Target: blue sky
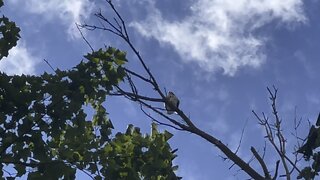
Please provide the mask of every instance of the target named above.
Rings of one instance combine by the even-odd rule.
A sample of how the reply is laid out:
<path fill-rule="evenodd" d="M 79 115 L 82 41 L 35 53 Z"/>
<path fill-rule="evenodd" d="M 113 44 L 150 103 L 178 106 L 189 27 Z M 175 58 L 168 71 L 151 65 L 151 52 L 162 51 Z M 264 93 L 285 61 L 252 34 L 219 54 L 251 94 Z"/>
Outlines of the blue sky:
<path fill-rule="evenodd" d="M 319 112 L 320 98 L 320 85 L 317 72 L 320 68 L 320 22 L 320 0 L 262 0 L 258 1 L 242 0 L 164 0 L 160 1 L 152 0 L 113 1 L 126 21 L 132 40 L 163 88 L 174 91 L 181 101 L 181 109 L 202 129 L 219 138 L 230 147 L 235 150 L 238 144 L 243 126 L 247 123 L 239 154 L 246 160 L 250 160 L 250 145 L 262 151 L 264 139 L 263 129 L 259 127 L 251 111 L 270 113 L 268 98 L 266 87 L 274 85 L 279 88 L 279 110 L 283 119 L 285 133 L 288 135 L 288 148 L 292 148 L 293 143 L 290 134 L 296 107 L 298 116 L 303 118 L 304 126 L 300 129 L 301 137 L 307 133 L 307 120 L 314 122 Z M 53 67 L 63 69 L 74 67 L 90 49 L 81 38 L 74 24 L 76 22 L 98 23 L 92 15 L 100 7 L 105 14 L 110 11 L 103 2 L 88 0 L 49 0 L 45 1 L 31 0 L 22 1 L 11 0 L 5 2 L 5 7 L 1 10 L 21 27 L 21 39 L 16 47 L 10 51 L 10 56 L 0 62 L 0 70 L 12 74 L 40 74 L 45 71 L 52 72 L 43 59 L 48 60 Z M 178 173 L 187 180 L 200 179 L 243 179 L 247 176 L 236 167 L 228 169 L 233 163 L 224 161 L 219 157 L 220 153 L 215 147 L 194 135 L 169 129 L 175 135 L 170 142 L 173 148 L 178 148 L 178 157 L 175 162 L 180 167 Z M 145 132 L 149 132 L 150 120 L 139 111 L 139 106 L 122 98 L 110 98 L 106 104 L 116 130 L 123 131 L 129 122 L 141 127 Z M 128 51 L 129 67 L 140 71 L 137 60 L 127 46 L 118 38 L 108 33 L 107 32 L 85 32 L 86 37 L 95 48 L 99 48 L 106 44 Z M 141 85 L 143 93 L 151 95 L 153 90 Z M 266 162 L 274 166 L 276 158 L 271 155 Z M 79 179 L 86 178 L 80 174 Z M 273 153 L 271 148 L 268 153 Z"/>

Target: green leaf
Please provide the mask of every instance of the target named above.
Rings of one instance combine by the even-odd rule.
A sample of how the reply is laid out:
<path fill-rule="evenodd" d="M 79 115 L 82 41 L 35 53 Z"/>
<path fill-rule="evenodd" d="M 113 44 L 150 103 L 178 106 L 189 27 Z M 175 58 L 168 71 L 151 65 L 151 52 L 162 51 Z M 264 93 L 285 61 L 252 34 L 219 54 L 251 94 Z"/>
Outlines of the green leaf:
<path fill-rule="evenodd" d="M 23 176 L 26 172 L 26 170 L 25 166 L 17 164 L 16 164 L 14 168 L 16 169 L 17 173 L 17 175 L 15 176 L 19 177 Z"/>
<path fill-rule="evenodd" d="M 32 172 L 28 174 L 28 179 L 37 180 L 42 180 L 43 178 L 39 172 Z"/>
<path fill-rule="evenodd" d="M 81 61 L 73 68 L 69 70 L 56 69 L 53 74 L 46 73 L 36 76 L 10 76 L 0 72 L 0 123 L 1 145 L 0 150 L 2 151 L 1 160 L 9 162 L 18 161 L 36 164 L 28 166 L 17 165 L 13 166 L 17 172 L 17 176 L 27 175 L 29 179 L 74 179 L 76 170 L 82 169 L 91 174 L 96 174 L 98 170 L 100 175 L 95 177 L 101 179 L 119 179 L 123 178 L 138 179 L 147 179 L 168 178 L 170 174 L 174 174 L 175 169 L 172 165 L 172 160 L 174 156 L 167 141 L 171 138 L 172 134 L 166 131 L 162 133 L 157 130 L 156 124 L 152 124 L 151 135 L 143 134 L 140 129 L 130 124 L 125 132 L 112 132 L 113 125 L 108 117 L 108 102 L 107 94 L 123 80 L 126 74 L 123 66 L 127 61 L 125 52 L 113 47 L 107 47 L 85 55 L 86 60 Z M 0 59 L 8 55 L 9 49 L 15 46 L 20 36 L 20 30 L 15 23 L 10 21 L 7 17 L 3 16 L 0 20 L 0 32 L 3 36 L 0 40 Z M 0 164 L 3 170 L 3 164 Z"/>
<path fill-rule="evenodd" d="M 164 131 L 165 142 L 166 141 L 167 141 L 173 137 L 173 134 L 167 131 Z"/>

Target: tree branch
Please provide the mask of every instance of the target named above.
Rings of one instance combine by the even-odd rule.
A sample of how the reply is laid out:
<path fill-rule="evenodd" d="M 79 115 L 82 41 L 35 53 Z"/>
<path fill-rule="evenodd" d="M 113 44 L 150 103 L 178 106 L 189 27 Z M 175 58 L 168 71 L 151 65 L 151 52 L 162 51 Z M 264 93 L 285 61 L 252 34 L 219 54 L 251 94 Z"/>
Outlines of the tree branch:
<path fill-rule="evenodd" d="M 266 165 L 262 158 L 261 157 L 255 149 L 254 147 L 251 147 L 251 151 L 255 157 L 258 161 L 262 168 L 265 176 L 267 180 L 268 179 L 271 179 L 271 177 L 269 173 L 269 170 L 268 170 Z"/>
<path fill-rule="evenodd" d="M 274 176 L 272 179 L 275 180 L 277 178 L 278 174 L 278 172 L 280 160 L 279 159 L 276 163 L 276 168 Z"/>
<path fill-rule="evenodd" d="M 205 132 L 196 127 L 191 120 L 183 111 L 176 107 L 172 107 L 173 111 L 177 112 L 178 116 L 185 122 L 181 123 L 174 119 L 168 116 L 145 101 L 154 102 L 164 102 L 171 107 L 170 102 L 166 99 L 166 95 L 161 90 L 155 78 L 147 66 L 140 54 L 131 41 L 129 37 L 125 23 L 121 16 L 112 3 L 111 0 L 105 0 L 110 6 L 113 11 L 116 14 L 115 25 L 100 13 L 96 16 L 105 22 L 110 26 L 110 28 L 93 26 L 91 25 L 83 25 L 83 27 L 95 29 L 99 29 L 108 31 L 116 35 L 124 40 L 131 49 L 139 61 L 144 70 L 147 74 L 148 78 L 142 76 L 130 70 L 126 69 L 126 72 L 142 80 L 151 85 L 153 89 L 159 94 L 160 98 L 151 99 L 147 97 L 125 91 L 118 87 L 117 88 L 119 94 L 116 95 L 122 95 L 132 101 L 138 102 L 140 105 L 150 109 L 161 116 L 165 119 L 169 121 L 173 125 L 159 121 L 157 122 L 171 127 L 175 127 L 192 133 L 206 140 L 217 147 L 219 149 L 232 161 L 236 164 L 251 177 L 258 180 L 266 179 L 253 169 L 249 164 L 244 161 L 237 155 L 233 152 L 224 144 L 221 141 Z M 145 112 L 146 115 L 153 120 L 156 120 L 151 115 Z"/>

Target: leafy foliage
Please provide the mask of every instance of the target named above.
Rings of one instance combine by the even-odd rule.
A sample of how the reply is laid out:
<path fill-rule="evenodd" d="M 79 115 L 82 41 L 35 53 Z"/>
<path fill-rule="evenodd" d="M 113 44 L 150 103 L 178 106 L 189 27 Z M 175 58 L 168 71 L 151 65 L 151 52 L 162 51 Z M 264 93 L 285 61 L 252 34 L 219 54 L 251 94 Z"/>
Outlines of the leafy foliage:
<path fill-rule="evenodd" d="M 305 143 L 297 152 L 303 154 L 306 161 L 312 161 L 312 163 L 311 167 L 309 166 L 305 167 L 301 172 L 298 177 L 298 179 L 303 179 L 301 178 L 308 179 L 313 179 L 317 176 L 319 175 L 320 169 L 320 152 L 318 148 L 320 147 L 320 112 L 317 120 L 316 125 L 317 126 L 312 125 L 309 131 L 309 133 Z"/>
<path fill-rule="evenodd" d="M 138 179 L 142 177 L 151 178 L 163 178 L 175 176 L 173 172 L 172 161 L 174 157 L 167 142 L 171 136 L 168 132 L 158 133 L 154 125 L 151 137 L 143 137 L 139 131 L 130 126 L 125 134 L 118 133 L 114 139 L 110 139 L 112 124 L 107 115 L 106 110 L 102 104 L 113 87 L 123 80 L 125 73 L 122 64 L 126 62 L 125 53 L 110 47 L 86 55 L 87 61 L 82 61 L 74 69 L 66 71 L 56 70 L 54 75 L 45 73 L 40 76 L 9 76 L 3 73 L 0 74 L 0 130 L 1 140 L 0 147 L 1 163 L 6 164 L 13 164 L 17 172 L 16 178 L 26 173 L 26 167 L 33 168 L 28 175 L 29 178 L 51 177 L 55 179 L 61 177 L 73 179 L 77 168 L 95 174 L 96 178 L 107 177 L 111 179 L 122 179 L 129 176 Z M 85 106 L 90 106 L 95 110 L 92 119 L 88 118 L 84 110 Z"/>
<path fill-rule="evenodd" d="M 153 179 L 180 179 L 172 171 L 177 169 L 177 166 L 172 167 L 172 160 L 175 158 L 167 141 L 173 136 L 168 132 L 160 133 L 158 132 L 155 124 L 152 124 L 152 131 L 150 136 L 142 136 L 139 128 L 134 128 L 133 125 L 129 125 L 126 133 L 117 133 L 115 139 L 112 140 L 104 150 L 105 154 L 112 158 L 107 158 L 102 160 L 105 164 L 109 164 L 110 166 L 103 167 L 101 171 L 109 175 L 109 179 Z"/>
<path fill-rule="evenodd" d="M 47 176 L 53 179 L 74 179 L 76 170 L 81 170 L 96 179 L 177 179 L 173 171 L 178 167 L 173 167 L 172 161 L 175 157 L 167 141 L 173 136 L 166 131 L 162 133 L 157 131 L 156 125 L 152 125 L 152 135 L 142 135 L 138 129 L 130 125 L 125 133 L 117 133 L 113 138 L 111 132 L 113 126 L 103 105 L 109 92 L 123 80 L 126 74 L 122 66 L 127 62 L 126 53 L 111 47 L 86 54 L 86 60 L 80 62 L 74 69 L 64 71 L 57 69 L 54 74 L 45 73 L 39 76 L 18 75 L 10 76 L 0 71 L 0 169 L 0 176 L 11 178 L 20 177 L 27 174 L 29 179 L 42 179 Z M 19 38 L 19 28 L 4 16 L 0 20 L 0 30 L 3 36 L 0 40 L 0 58 L 7 56 L 10 49 L 15 46 Z M 9 165 L 15 169 L 15 173 L 4 174 Z M 93 112 L 92 117 L 88 117 L 86 110 L 90 106 Z M 4 2 L 0 1 L 0 7 Z"/>
<path fill-rule="evenodd" d="M 4 57 L 8 56 L 8 51 L 13 47 L 17 45 L 17 41 L 18 41 L 20 37 L 19 32 L 20 32 L 20 28 L 16 26 L 16 24 L 8 19 L 7 17 L 3 15 L 0 19 L 0 32 L 2 36 L 0 40 L 0 59 L 2 59 Z M 2 7 L 4 5 L 2 0 L 0 2 L 0 7 Z"/>

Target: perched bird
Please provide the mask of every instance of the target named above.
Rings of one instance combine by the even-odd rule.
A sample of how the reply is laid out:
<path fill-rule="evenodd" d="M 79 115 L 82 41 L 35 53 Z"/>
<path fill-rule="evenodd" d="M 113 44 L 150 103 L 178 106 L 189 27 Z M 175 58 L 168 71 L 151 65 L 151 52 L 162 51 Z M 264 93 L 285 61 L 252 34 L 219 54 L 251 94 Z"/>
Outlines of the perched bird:
<path fill-rule="evenodd" d="M 169 114 L 169 115 L 174 113 L 175 111 L 173 110 L 179 107 L 179 100 L 175 95 L 173 92 L 169 91 L 167 96 L 166 97 L 167 102 L 171 104 L 170 105 L 166 103 L 165 104 L 165 109 L 167 110 L 167 114 Z M 171 107 L 173 106 L 174 108 Z"/>

